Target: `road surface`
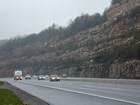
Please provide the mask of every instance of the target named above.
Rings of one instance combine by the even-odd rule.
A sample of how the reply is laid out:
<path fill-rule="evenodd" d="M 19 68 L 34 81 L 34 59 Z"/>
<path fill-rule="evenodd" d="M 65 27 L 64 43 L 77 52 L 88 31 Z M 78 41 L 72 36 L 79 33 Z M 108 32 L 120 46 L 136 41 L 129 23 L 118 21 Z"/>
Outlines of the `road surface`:
<path fill-rule="evenodd" d="M 140 86 L 138 85 L 133 85 L 105 83 L 88 82 L 76 81 L 65 81 L 55 82 L 51 82 L 48 80 L 40 80 L 34 79 L 28 80 L 14 81 L 13 78 L 3 78 L 5 79 L 0 79 L 1 80 L 6 81 L 15 86 L 35 96 L 44 101 L 45 101 L 51 105 L 140 105 Z"/>

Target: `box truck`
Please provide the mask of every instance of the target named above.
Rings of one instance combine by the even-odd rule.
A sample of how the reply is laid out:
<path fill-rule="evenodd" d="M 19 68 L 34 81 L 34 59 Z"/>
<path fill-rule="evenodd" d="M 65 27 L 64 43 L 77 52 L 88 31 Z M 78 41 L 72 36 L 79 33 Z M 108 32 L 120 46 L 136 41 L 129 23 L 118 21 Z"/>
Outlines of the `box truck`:
<path fill-rule="evenodd" d="M 22 80 L 22 71 L 18 70 L 16 71 L 14 71 L 14 80 Z"/>

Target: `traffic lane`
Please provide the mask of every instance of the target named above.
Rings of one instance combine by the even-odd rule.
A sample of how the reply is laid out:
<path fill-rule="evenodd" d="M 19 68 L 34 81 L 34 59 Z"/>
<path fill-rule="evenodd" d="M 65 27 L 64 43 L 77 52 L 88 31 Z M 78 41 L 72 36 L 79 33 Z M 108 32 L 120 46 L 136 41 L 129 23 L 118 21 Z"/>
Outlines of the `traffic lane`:
<path fill-rule="evenodd" d="M 121 99 L 119 98 L 126 100 L 137 102 L 139 102 L 140 98 L 140 88 L 135 86 L 129 85 L 125 85 L 123 84 L 122 86 L 122 84 L 118 86 L 118 83 L 117 85 L 111 84 L 107 84 L 109 85 L 108 87 L 106 83 L 101 85 L 102 84 L 92 83 L 88 83 L 88 84 L 84 82 L 83 83 L 79 82 L 81 83 L 77 82 L 55 82 L 43 81 L 39 81 L 40 84 L 45 84 L 51 86 L 67 89 L 72 90 L 80 91 L 84 92 L 89 93 L 100 95 L 107 96 L 107 97 L 111 97 Z M 130 89 L 128 87 L 135 87 L 135 90 Z M 123 88 L 126 87 L 128 88 L 128 89 Z M 37 82 L 36 80 L 35 83 Z"/>
<path fill-rule="evenodd" d="M 62 81 L 59 83 L 66 85 L 64 84 L 68 85 L 66 84 L 70 85 L 74 85 L 87 86 L 87 87 L 90 86 L 88 87 L 92 86 L 93 88 L 93 86 L 99 88 L 105 88 L 109 89 L 110 88 L 115 90 L 119 89 L 118 90 L 120 89 L 121 90 L 131 91 L 140 92 L 140 90 L 139 85 L 130 85 L 122 84 L 108 83 L 104 83 L 92 82 L 88 82 L 74 81 Z M 35 81 L 36 81 L 36 79 L 32 79 Z"/>
<path fill-rule="evenodd" d="M 59 83 L 66 85 L 78 86 L 82 87 L 80 86 L 85 86 L 91 88 L 89 87 L 96 88 L 110 89 L 113 90 L 122 90 L 136 92 L 140 92 L 140 90 L 139 85 L 132 85 L 118 84 L 103 83 L 88 82 L 77 82 L 71 81 L 73 82 L 67 81 L 68 82 L 63 81 L 62 83 L 62 81 Z M 50 83 L 52 84 L 51 81 Z"/>
<path fill-rule="evenodd" d="M 88 78 L 74 77 L 69 77 L 67 78 L 61 78 L 61 80 L 66 81 L 80 81 L 84 82 L 82 81 L 88 82 L 92 82 L 105 83 L 110 83 L 121 84 L 125 84 L 136 85 L 140 85 L 140 80 L 138 79 L 117 79 L 103 78 Z"/>
<path fill-rule="evenodd" d="M 45 101 L 51 105 L 132 105 L 134 104 L 130 104 L 123 102 L 122 102 L 111 100 L 106 99 L 102 98 L 95 97 L 93 96 L 85 95 L 73 92 L 69 92 L 61 90 L 53 89 L 45 87 L 40 85 L 36 85 L 24 84 L 23 82 L 15 81 L 11 81 L 13 85 L 33 95 Z"/>
<path fill-rule="evenodd" d="M 69 82 L 71 81 L 67 82 L 63 81 L 64 82 L 60 81 L 62 82 L 55 82 L 43 81 L 39 81 L 35 79 L 36 80 L 32 80 L 31 82 L 35 82 L 35 83 L 37 82 L 45 84 L 47 83 L 48 84 L 51 86 L 53 85 L 54 86 L 56 85 L 57 87 L 66 88 L 70 89 L 70 84 L 72 89 L 75 88 L 82 91 L 82 89 L 86 87 L 87 88 L 83 90 L 89 89 L 88 90 L 88 91 L 90 90 L 95 92 L 99 92 L 95 94 L 97 94 L 101 95 L 105 94 L 105 97 L 108 93 L 108 95 L 111 94 L 110 98 L 111 96 L 112 98 L 112 94 L 116 94 L 118 97 L 118 93 L 119 94 L 124 96 L 122 97 L 126 99 L 127 98 L 126 95 L 129 97 L 133 97 L 132 98 L 128 98 L 129 100 L 134 99 L 134 101 L 139 100 L 140 89 L 139 86 L 128 85 L 120 84 L 113 84 L 101 83 L 85 82 Z M 25 81 L 29 81 L 31 80 L 27 80 Z M 63 85 L 63 87 L 60 86 Z M 11 78 L 10 80 L 12 80 Z M 125 93 L 125 97 L 124 95 Z M 99 94 L 100 93 L 102 94 Z"/>
<path fill-rule="evenodd" d="M 54 84 L 58 83 L 57 85 L 58 87 L 58 84 L 62 83 L 61 84 L 62 86 L 63 82 L 55 82 L 52 83 L 47 81 L 42 81 L 34 80 L 29 82 L 34 82 L 45 83 L 47 82 L 47 84 L 51 83 L 51 84 L 55 83 Z M 99 91 L 96 95 L 95 93 L 94 96 L 99 94 Z M 81 82 L 76 82 L 76 84 L 80 83 Z M 72 84 L 73 82 L 72 83 L 68 83 L 68 84 Z M 84 84 L 86 82 L 81 83 Z M 36 84 L 38 83 L 34 83 Z M 24 81 L 24 80 L 23 79 L 23 81 Z M 74 83 L 75 83 L 75 82 L 74 81 Z M 87 85 L 87 82 L 86 83 Z M 89 84 L 89 83 L 88 82 L 88 84 Z M 102 92 L 101 91 L 101 93 L 102 93 Z M 100 94 L 100 96 L 101 96 L 101 95 Z M 108 97 L 107 96 L 107 98 L 108 98 Z M 109 98 L 110 100 L 110 97 Z M 119 99 L 120 99 L 120 98 L 119 97 Z M 129 99 L 128 98 L 128 100 L 129 100 Z"/>
<path fill-rule="evenodd" d="M 72 84 L 78 85 L 76 84 L 88 86 L 90 87 L 90 86 L 94 87 L 92 86 L 99 88 L 105 88 L 109 89 L 107 88 L 118 89 L 118 90 L 121 89 L 119 90 L 124 90 L 124 89 L 128 91 L 136 91 L 140 92 L 140 90 L 139 85 L 131 85 L 121 84 L 109 83 L 105 83 L 91 82 L 75 82 L 71 81 L 73 82 L 68 81 L 66 82 L 66 81 L 62 83 L 68 83 L 74 85 Z"/>
<path fill-rule="evenodd" d="M 125 102 L 132 103 L 137 103 L 135 104 L 139 103 L 140 98 L 139 97 L 139 93 L 136 92 L 135 94 L 134 92 L 130 94 L 131 93 L 125 92 L 127 91 L 123 92 L 122 89 L 120 92 L 120 88 L 118 91 L 118 89 L 116 90 L 115 88 L 116 92 L 115 90 L 114 92 L 114 88 L 111 92 L 110 89 L 104 88 L 106 89 L 100 88 L 102 89 L 96 88 L 89 88 L 76 85 L 78 86 L 73 86 L 71 83 L 71 86 L 66 85 L 65 83 L 65 86 L 63 82 L 59 83 L 61 82 L 52 82 L 54 83 L 47 81 L 40 81 L 40 82 L 36 84 L 40 85 L 41 85 L 52 88 L 57 89 L 68 91 L 73 92 L 74 90 L 74 92 L 88 95 L 100 97 L 114 100 Z M 37 83 L 33 83 L 35 84 Z"/>
<path fill-rule="evenodd" d="M 62 83 L 61 81 L 61 84 L 59 83 L 55 85 L 62 85 L 66 87 L 68 87 L 72 86 L 72 88 L 80 88 L 78 89 L 82 88 L 92 90 L 96 89 L 98 92 L 98 90 L 100 91 L 104 91 L 109 93 L 112 92 L 110 93 L 120 94 L 124 94 L 122 93 L 127 94 L 133 96 L 139 97 L 140 95 L 140 90 L 139 86 L 128 85 L 120 84 L 122 85 L 117 84 L 113 84 L 101 83 L 93 83 L 89 82 L 91 83 L 83 82 L 82 83 L 76 82 L 77 83 L 73 82 L 68 82 Z M 52 83 L 49 84 L 53 85 Z"/>
<path fill-rule="evenodd" d="M 131 91 L 136 92 L 140 92 L 140 90 L 139 85 L 133 85 L 119 84 L 109 83 L 105 83 L 91 82 L 87 82 L 73 81 L 63 81 L 62 83 L 62 81 L 59 83 L 66 85 L 77 85 L 77 84 L 81 86 L 84 86 L 82 85 L 89 87 L 102 88 L 106 89 L 105 88 L 107 89 L 118 90 Z M 38 79 L 31 79 L 35 81 Z"/>

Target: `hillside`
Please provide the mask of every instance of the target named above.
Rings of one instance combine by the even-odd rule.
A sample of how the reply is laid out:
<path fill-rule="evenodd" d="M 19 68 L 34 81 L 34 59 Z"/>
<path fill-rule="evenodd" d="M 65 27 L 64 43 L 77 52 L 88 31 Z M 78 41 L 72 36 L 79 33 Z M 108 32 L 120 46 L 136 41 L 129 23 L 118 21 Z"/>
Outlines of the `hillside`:
<path fill-rule="evenodd" d="M 69 76 L 85 77 L 106 78 L 140 78 L 140 0 L 119 0 L 115 3 L 112 3 L 110 7 L 107 12 L 108 22 L 104 17 L 100 23 L 96 20 L 100 17 L 100 14 L 95 14 L 93 18 L 94 24 L 86 24 L 91 22 L 91 17 L 87 15 L 82 17 L 78 17 L 75 19 L 75 23 L 81 19 L 87 19 L 85 23 L 78 23 L 78 25 L 70 24 L 67 29 L 61 27 L 57 28 L 53 23 L 53 26 L 47 29 L 42 31 L 38 34 L 33 34 L 28 36 L 24 38 L 19 38 L 10 40 L 1 45 L 0 50 L 0 77 L 9 77 L 13 76 L 13 71 L 17 70 L 22 70 L 24 75 L 27 73 L 34 75 L 43 74 L 57 74 L 61 76 L 66 73 Z M 83 26 L 86 25 L 86 28 Z"/>

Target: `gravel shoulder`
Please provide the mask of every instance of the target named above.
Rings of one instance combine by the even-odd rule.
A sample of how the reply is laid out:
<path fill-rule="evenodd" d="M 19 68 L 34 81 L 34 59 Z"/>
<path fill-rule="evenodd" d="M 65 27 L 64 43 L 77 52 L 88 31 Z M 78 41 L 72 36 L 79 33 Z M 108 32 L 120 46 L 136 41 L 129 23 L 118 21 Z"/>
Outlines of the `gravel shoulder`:
<path fill-rule="evenodd" d="M 20 99 L 24 104 L 25 105 L 49 105 L 49 104 L 39 99 L 28 93 L 24 91 L 19 89 L 16 87 L 12 85 L 7 82 L 4 82 L 4 85 L 0 86 L 0 88 L 2 88 L 10 90 L 14 92 Z"/>

